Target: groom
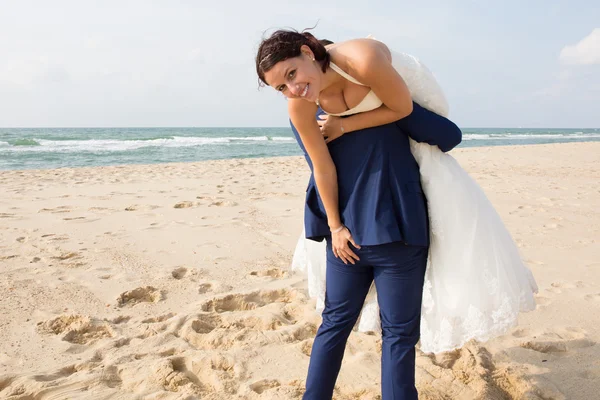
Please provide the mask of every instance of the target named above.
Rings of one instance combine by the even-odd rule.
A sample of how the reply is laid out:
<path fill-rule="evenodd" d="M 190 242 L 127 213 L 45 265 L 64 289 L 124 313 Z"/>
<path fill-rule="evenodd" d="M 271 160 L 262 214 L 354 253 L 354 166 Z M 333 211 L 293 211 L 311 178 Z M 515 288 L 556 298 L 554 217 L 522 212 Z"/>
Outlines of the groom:
<path fill-rule="evenodd" d="M 377 284 L 383 335 L 381 382 L 383 400 L 412 400 L 418 398 L 415 382 L 415 346 L 419 340 L 422 288 L 429 243 L 429 229 L 426 200 L 420 185 L 419 167 L 410 150 L 409 138 L 438 147 L 445 153 L 461 143 L 462 133 L 454 123 L 414 103 L 412 114 L 391 124 L 349 133 L 329 144 L 329 150 L 337 169 L 340 209 L 345 218 L 352 219 L 357 231 L 384 232 L 388 228 L 392 233 L 401 232 L 401 246 L 362 246 L 360 250 L 352 248 L 361 259 L 355 266 L 345 266 L 327 252 L 327 290 L 322 324 L 314 341 L 306 385 L 305 400 L 331 399 L 347 340 L 364 302 L 364 297 L 358 296 L 356 288 L 369 288 L 373 279 L 373 265 L 378 262 L 381 277 Z M 369 212 L 356 212 L 356 205 L 360 210 L 381 209 L 390 206 L 380 204 L 372 194 L 373 188 L 357 186 L 356 177 L 344 172 L 353 170 L 367 149 L 376 149 L 372 142 L 386 135 L 395 135 L 394 156 L 403 167 L 394 171 L 394 185 L 401 187 L 392 207 L 397 213 L 386 220 L 375 220 Z M 305 216 L 306 238 L 321 241 L 331 235 L 324 209 L 312 174 L 306 193 Z M 292 124 L 292 130 L 312 169 L 312 165 L 296 129 Z M 383 171 L 367 171 L 367 173 L 387 173 Z M 324 113 L 320 108 L 316 117 Z M 353 232 L 354 239 L 361 244 Z"/>

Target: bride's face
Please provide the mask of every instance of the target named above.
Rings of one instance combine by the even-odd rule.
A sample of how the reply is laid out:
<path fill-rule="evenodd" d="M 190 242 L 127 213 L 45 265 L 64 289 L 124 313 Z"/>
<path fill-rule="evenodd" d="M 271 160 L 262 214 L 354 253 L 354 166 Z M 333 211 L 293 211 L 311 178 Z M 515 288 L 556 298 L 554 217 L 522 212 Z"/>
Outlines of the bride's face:
<path fill-rule="evenodd" d="M 313 54 L 307 46 L 303 46 L 301 55 L 297 57 L 292 58 L 279 62 L 271 69 L 265 73 L 265 79 L 268 84 L 288 98 L 300 98 L 315 103 L 319 96 L 322 72 L 320 68 L 320 64 L 314 60 Z"/>

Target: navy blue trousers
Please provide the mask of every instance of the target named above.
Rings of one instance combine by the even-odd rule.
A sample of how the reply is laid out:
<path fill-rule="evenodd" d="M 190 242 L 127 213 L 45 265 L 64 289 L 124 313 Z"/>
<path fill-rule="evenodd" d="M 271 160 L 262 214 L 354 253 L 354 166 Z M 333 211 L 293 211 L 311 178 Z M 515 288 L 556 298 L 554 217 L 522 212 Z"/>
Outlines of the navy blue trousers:
<path fill-rule="evenodd" d="M 415 346 L 419 339 L 422 295 L 428 248 L 424 247 L 410 246 L 397 242 L 373 246 L 364 246 L 359 250 L 353 249 L 361 259 L 355 265 L 345 264 L 333 255 L 329 240 L 327 250 L 326 291 L 325 306 L 322 316 L 322 323 L 318 330 L 312 349 L 305 391 L 303 400 L 331 400 L 343 357 L 347 339 L 359 316 L 365 299 L 373 280 L 377 288 L 382 330 L 382 355 L 381 376 L 382 396 L 383 400 L 412 400 L 418 398 L 415 382 Z"/>

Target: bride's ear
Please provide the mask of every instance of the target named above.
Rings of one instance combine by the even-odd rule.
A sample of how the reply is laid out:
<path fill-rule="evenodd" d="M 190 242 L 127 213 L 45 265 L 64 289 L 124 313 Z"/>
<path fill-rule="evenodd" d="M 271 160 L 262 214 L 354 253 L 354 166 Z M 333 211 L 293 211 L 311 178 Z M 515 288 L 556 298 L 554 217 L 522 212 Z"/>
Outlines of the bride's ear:
<path fill-rule="evenodd" d="M 315 59 L 314 53 L 313 52 L 310 48 L 310 47 L 306 45 L 302 45 L 300 49 L 303 55 L 314 61 Z"/>

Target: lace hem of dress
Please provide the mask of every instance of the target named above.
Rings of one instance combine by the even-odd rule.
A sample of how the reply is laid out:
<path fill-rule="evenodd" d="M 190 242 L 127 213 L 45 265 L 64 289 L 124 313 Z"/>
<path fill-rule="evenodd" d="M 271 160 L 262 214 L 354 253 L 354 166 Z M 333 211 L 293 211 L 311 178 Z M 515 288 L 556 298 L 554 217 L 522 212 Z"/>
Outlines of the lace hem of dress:
<path fill-rule="evenodd" d="M 449 318 L 434 319 L 440 324 L 436 327 L 429 326 L 426 318 L 421 318 L 420 350 L 425 353 L 438 353 L 450 351 L 463 347 L 468 342 L 472 340 L 480 342 L 485 342 L 495 337 L 505 334 L 508 330 L 517 325 L 519 313 L 535 310 L 535 304 L 527 300 L 531 298 L 531 293 L 522 290 L 516 302 L 506 291 L 500 294 L 494 293 L 501 299 L 500 307 L 491 313 L 484 312 L 473 305 L 469 306 L 466 315 Z M 431 293 L 431 282 L 427 281 L 424 286 L 423 299 L 423 312 L 430 315 L 436 312 Z"/>

